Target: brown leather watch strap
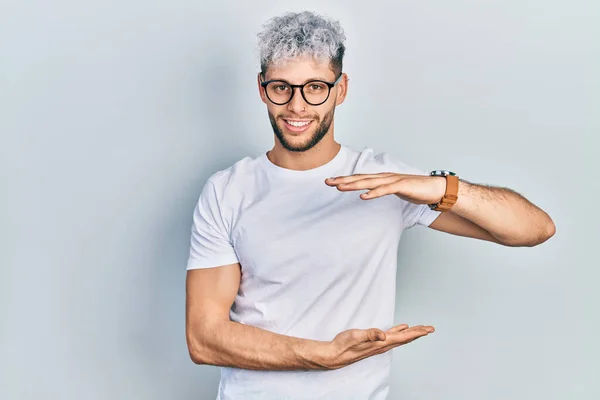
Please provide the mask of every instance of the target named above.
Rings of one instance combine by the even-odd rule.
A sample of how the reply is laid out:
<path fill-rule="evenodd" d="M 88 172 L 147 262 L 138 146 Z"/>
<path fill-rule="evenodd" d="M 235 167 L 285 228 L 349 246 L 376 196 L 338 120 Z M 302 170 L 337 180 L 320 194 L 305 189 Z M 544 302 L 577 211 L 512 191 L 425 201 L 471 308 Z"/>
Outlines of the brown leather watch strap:
<path fill-rule="evenodd" d="M 449 210 L 456 202 L 458 198 L 458 193 L 459 177 L 452 175 L 446 175 L 446 191 L 440 202 L 436 206 L 433 210 L 438 211 L 444 212 Z"/>

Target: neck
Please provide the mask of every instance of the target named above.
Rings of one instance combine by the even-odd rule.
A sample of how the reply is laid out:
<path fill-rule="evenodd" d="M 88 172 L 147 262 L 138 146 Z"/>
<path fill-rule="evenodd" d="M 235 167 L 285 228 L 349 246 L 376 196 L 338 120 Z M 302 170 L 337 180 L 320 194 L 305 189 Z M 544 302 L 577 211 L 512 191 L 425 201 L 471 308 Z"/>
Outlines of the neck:
<path fill-rule="evenodd" d="M 267 154 L 268 159 L 274 164 L 283 168 L 295 170 L 308 170 L 319 167 L 328 163 L 337 155 L 340 150 L 341 145 L 333 140 L 333 138 L 324 137 L 319 143 L 312 148 L 303 152 L 294 152 L 286 149 L 276 140 L 274 147 Z"/>

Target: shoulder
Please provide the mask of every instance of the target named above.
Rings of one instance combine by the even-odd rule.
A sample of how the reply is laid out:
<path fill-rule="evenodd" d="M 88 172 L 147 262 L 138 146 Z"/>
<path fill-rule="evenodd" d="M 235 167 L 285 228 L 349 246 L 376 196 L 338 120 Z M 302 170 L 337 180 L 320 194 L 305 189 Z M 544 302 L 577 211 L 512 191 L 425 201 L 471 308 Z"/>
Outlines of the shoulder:
<path fill-rule="evenodd" d="M 409 164 L 404 161 L 400 153 L 388 150 L 386 151 L 379 151 L 371 147 L 365 147 L 359 151 L 353 150 L 356 158 L 355 169 L 355 173 L 376 173 L 389 172 L 405 174 L 422 175 L 428 175 L 428 173 L 423 169 L 413 164 Z"/>
<path fill-rule="evenodd" d="M 249 177 L 253 176 L 255 174 L 259 164 L 258 161 L 258 157 L 253 158 L 249 156 L 246 156 L 225 169 L 218 170 L 212 173 L 206 181 L 206 184 L 212 186 L 219 191 L 225 190 L 235 185 L 239 182 L 242 182 Z"/>
<path fill-rule="evenodd" d="M 223 204 L 224 202 L 235 203 L 247 192 L 251 190 L 254 185 L 253 183 L 260 175 L 259 170 L 261 166 L 260 156 L 256 157 L 247 156 L 240 159 L 230 166 L 212 173 L 205 182 L 202 192 L 211 192 L 217 202 Z"/>

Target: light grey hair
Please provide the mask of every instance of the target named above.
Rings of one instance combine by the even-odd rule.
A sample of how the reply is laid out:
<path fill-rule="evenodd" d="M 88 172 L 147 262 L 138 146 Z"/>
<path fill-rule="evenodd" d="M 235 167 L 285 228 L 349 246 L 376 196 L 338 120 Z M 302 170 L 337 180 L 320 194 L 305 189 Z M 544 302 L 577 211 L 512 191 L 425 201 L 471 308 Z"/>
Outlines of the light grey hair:
<path fill-rule="evenodd" d="M 334 21 L 314 12 L 304 11 L 299 13 L 289 12 L 271 19 L 263 25 L 264 30 L 258 34 L 258 48 L 260 55 L 261 70 L 263 77 L 269 66 L 279 67 L 289 60 L 311 58 L 319 62 L 329 62 L 332 69 L 337 76 L 341 73 L 345 51 L 344 43 L 346 36 L 338 21 Z"/>

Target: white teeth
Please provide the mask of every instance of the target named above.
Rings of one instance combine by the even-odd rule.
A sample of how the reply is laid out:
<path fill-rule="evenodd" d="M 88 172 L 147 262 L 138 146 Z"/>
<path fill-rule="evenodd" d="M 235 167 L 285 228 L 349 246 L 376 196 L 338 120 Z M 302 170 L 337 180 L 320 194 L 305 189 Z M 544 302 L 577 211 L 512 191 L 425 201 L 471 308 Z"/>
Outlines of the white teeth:
<path fill-rule="evenodd" d="M 286 120 L 287 123 L 293 126 L 297 127 L 301 127 L 305 126 L 310 123 L 310 121 L 304 122 L 300 122 L 288 121 Z"/>

